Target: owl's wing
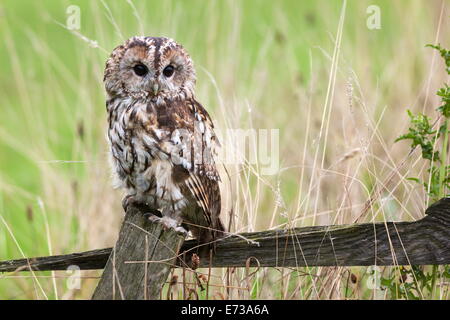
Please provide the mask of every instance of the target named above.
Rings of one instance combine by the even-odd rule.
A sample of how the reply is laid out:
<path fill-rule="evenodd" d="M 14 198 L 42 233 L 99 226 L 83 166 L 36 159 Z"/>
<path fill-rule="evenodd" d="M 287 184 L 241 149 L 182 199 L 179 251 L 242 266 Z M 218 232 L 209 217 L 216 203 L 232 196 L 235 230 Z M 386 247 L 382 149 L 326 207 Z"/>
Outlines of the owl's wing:
<path fill-rule="evenodd" d="M 184 182 L 187 187 L 197 202 L 198 206 L 202 209 L 204 218 L 207 226 L 211 228 L 212 233 L 207 230 L 200 231 L 199 238 L 203 238 L 204 242 L 215 239 L 224 229 L 219 217 L 221 209 L 221 201 L 219 184 L 220 178 L 216 167 L 215 160 L 217 148 L 221 146 L 214 132 L 214 126 L 209 115 L 202 105 L 195 101 L 189 104 L 192 113 L 194 117 L 194 132 L 192 136 L 193 140 L 191 151 L 191 161 L 190 159 L 191 168 L 186 168 L 190 174 Z"/>
<path fill-rule="evenodd" d="M 205 213 L 208 223 L 212 228 L 220 231 L 224 230 L 219 218 L 221 207 L 221 202 L 219 185 L 220 177 L 217 171 L 215 160 L 217 148 L 221 146 L 214 132 L 214 126 L 209 115 L 202 105 L 194 102 L 192 111 L 194 115 L 196 127 L 194 135 L 197 144 L 194 149 L 196 154 L 193 160 L 194 167 L 185 183 L 196 199 L 199 205 Z M 200 161 L 195 160 L 200 159 Z"/>
<path fill-rule="evenodd" d="M 185 190 L 189 192 L 200 208 L 203 219 L 191 219 L 198 221 L 198 224 L 215 229 L 211 237 L 215 238 L 224 228 L 219 218 L 221 207 L 221 203 L 219 183 L 220 177 L 216 168 L 215 160 L 217 149 L 220 145 L 214 131 L 214 126 L 209 115 L 202 105 L 193 99 L 173 101 L 167 108 L 155 109 L 159 128 L 164 128 L 170 133 L 158 147 L 173 164 L 173 180 L 185 186 Z M 204 234 L 203 238 L 210 238 Z M 198 215 L 198 212 L 190 215 Z"/>

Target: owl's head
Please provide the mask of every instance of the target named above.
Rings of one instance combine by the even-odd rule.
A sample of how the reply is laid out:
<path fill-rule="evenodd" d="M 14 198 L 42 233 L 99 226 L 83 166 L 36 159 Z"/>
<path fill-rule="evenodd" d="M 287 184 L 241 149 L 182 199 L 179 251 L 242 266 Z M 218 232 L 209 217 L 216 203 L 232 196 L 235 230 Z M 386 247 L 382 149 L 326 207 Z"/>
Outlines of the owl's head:
<path fill-rule="evenodd" d="M 192 61 L 190 57 L 183 47 L 171 39 L 162 37 L 132 37 L 123 44 L 115 48 L 112 53 L 106 64 L 104 77 L 105 89 L 110 97 L 120 96 L 145 97 L 168 97 L 183 93 L 193 96 L 196 77 Z"/>

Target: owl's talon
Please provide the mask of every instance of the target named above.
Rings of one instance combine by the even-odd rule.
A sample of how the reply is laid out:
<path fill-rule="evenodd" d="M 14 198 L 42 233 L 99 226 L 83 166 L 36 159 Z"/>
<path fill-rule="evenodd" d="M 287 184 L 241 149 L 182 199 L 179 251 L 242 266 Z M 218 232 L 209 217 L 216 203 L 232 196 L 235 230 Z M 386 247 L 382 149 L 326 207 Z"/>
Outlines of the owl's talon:
<path fill-rule="evenodd" d="M 144 218 L 149 220 L 153 222 L 157 222 L 158 221 L 154 221 L 153 218 L 153 217 L 157 217 L 156 215 L 151 212 L 147 212 L 143 214 Z"/>
<path fill-rule="evenodd" d="M 122 207 L 126 213 L 129 207 L 135 205 L 136 201 L 136 199 L 134 195 L 128 195 L 124 197 L 122 201 Z"/>
<path fill-rule="evenodd" d="M 143 212 L 143 216 L 148 219 L 152 221 L 153 218 L 151 217 L 159 218 L 159 220 L 161 216 L 161 212 L 159 210 L 155 209 L 151 209 L 144 213 Z"/>
<path fill-rule="evenodd" d="M 151 213 L 144 213 L 144 217 L 148 218 L 149 221 L 156 223 L 161 223 L 161 220 L 162 218 L 156 216 Z"/>
<path fill-rule="evenodd" d="M 182 234 L 186 237 L 188 236 L 188 231 L 184 228 L 181 226 L 177 226 L 179 227 L 174 228 L 175 231 Z"/>
<path fill-rule="evenodd" d="M 188 231 L 181 226 L 178 221 L 172 218 L 165 216 L 161 218 L 150 213 L 148 217 L 149 220 L 155 223 L 160 223 L 163 227 L 166 230 L 171 229 L 186 236 L 188 235 Z"/>
<path fill-rule="evenodd" d="M 136 199 L 135 195 L 127 195 L 122 201 L 122 206 L 125 212 L 127 212 L 130 207 L 136 208 L 137 209 L 142 212 L 144 212 L 143 215 L 147 218 L 154 215 L 155 216 L 161 217 L 162 215 L 160 211 L 156 209 L 154 209 L 146 203 L 143 202 Z"/>

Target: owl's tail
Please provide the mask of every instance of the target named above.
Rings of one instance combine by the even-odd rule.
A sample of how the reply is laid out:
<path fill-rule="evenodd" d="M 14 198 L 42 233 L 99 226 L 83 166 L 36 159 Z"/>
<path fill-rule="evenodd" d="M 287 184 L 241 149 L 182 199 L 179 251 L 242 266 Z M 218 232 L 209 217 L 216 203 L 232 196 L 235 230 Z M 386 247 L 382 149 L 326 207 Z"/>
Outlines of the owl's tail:
<path fill-rule="evenodd" d="M 217 217 L 215 223 L 213 223 L 214 226 L 212 231 L 213 233 L 212 237 L 213 241 L 221 238 L 225 236 L 225 232 L 226 230 L 220 218 L 221 217 Z"/>
<path fill-rule="evenodd" d="M 220 240 L 219 239 L 225 236 L 225 228 L 222 222 L 218 216 L 212 217 L 213 219 L 210 226 L 198 226 L 194 227 L 190 226 L 190 230 L 197 241 L 197 255 L 206 258 L 210 257 L 210 253 L 215 254 Z"/>
<path fill-rule="evenodd" d="M 225 236 L 225 228 L 222 222 L 219 217 L 214 217 L 214 221 L 212 221 L 212 225 L 207 227 L 198 227 L 190 228 L 195 238 L 198 240 L 199 244 L 211 244 L 215 243 L 219 239 Z"/>

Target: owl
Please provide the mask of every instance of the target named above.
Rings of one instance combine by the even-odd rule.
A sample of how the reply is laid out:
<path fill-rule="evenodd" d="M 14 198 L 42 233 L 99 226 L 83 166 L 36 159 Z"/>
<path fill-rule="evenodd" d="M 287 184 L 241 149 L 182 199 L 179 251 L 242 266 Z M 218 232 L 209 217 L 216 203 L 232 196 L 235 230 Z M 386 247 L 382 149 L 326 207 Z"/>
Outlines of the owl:
<path fill-rule="evenodd" d="M 221 199 L 219 184 L 220 178 L 214 160 L 219 143 L 214 132 L 214 126 L 208 113 L 196 99 L 194 93 L 196 76 L 192 60 L 184 48 L 172 39 L 161 37 L 140 37 L 133 37 L 114 49 L 106 63 L 104 75 L 104 83 L 107 96 L 106 107 L 108 115 L 108 136 L 112 166 L 115 177 L 116 186 L 124 189 L 126 193 L 123 203 L 126 208 L 130 203 L 144 204 L 149 210 L 150 219 L 162 223 L 165 227 L 192 234 L 200 243 L 208 243 L 223 235 L 225 229 L 220 219 Z"/>

